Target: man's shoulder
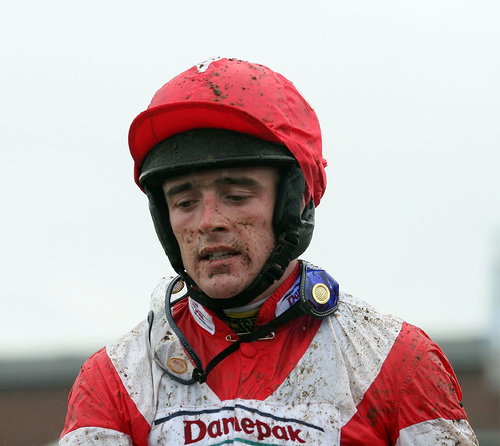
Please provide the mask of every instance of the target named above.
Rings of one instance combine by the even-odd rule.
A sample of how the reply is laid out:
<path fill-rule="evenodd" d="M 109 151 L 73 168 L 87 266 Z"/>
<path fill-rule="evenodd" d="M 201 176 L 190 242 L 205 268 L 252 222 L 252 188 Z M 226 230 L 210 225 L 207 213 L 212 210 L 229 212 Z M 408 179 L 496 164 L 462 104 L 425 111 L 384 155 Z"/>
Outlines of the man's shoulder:
<path fill-rule="evenodd" d="M 345 350 L 350 351 L 352 346 L 356 346 L 353 351 L 363 351 L 367 357 L 384 359 L 389 358 L 393 362 L 392 371 L 396 370 L 400 366 L 411 367 L 417 364 L 413 360 L 427 358 L 431 361 L 438 359 L 444 363 L 446 360 L 439 346 L 419 327 L 409 323 L 395 315 L 381 312 L 369 304 L 348 294 L 341 293 L 339 307 L 332 320 L 332 329 L 336 334 L 337 340 Z"/>
<path fill-rule="evenodd" d="M 123 370 L 132 364 L 140 363 L 144 363 L 147 357 L 150 361 L 151 353 L 149 338 L 149 326 L 147 320 L 143 320 L 117 340 L 107 345 L 104 349 L 117 370 Z"/>
<path fill-rule="evenodd" d="M 408 322 L 396 315 L 380 311 L 370 304 L 358 298 L 346 293 L 341 292 L 339 296 L 339 310 L 336 316 L 342 319 L 348 319 L 350 323 L 358 324 L 375 329 L 378 327 L 392 330 L 396 329 L 401 339 L 408 339 L 408 342 L 414 342 L 418 341 L 430 346 L 434 343 L 421 328 Z"/>
<path fill-rule="evenodd" d="M 392 354 L 412 354 L 418 350 L 428 350 L 437 347 L 422 329 L 405 321 L 401 318 L 392 314 L 382 312 L 366 302 L 346 293 L 340 293 L 338 310 L 331 317 L 331 328 L 335 335 L 337 340 L 345 349 L 349 349 L 354 345 L 358 346 L 354 350 L 361 348 L 365 351 L 371 351 L 371 355 L 387 356 L 392 349 Z"/>
<path fill-rule="evenodd" d="M 347 318 L 352 322 L 367 324 L 378 324 L 401 327 L 403 323 L 403 319 L 393 314 L 382 312 L 367 302 L 344 292 L 339 292 L 339 306 L 336 315 L 334 316 Z"/>

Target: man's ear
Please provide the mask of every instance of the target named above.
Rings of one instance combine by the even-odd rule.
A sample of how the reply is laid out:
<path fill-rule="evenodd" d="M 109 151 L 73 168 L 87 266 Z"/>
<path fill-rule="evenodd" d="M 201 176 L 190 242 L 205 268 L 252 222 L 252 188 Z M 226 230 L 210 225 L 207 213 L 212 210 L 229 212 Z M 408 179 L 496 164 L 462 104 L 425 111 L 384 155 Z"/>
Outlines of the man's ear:
<path fill-rule="evenodd" d="M 312 197 L 312 195 L 307 187 L 306 185 L 306 187 L 303 196 L 302 206 L 302 210 L 303 212 L 306 206 L 310 201 Z"/>

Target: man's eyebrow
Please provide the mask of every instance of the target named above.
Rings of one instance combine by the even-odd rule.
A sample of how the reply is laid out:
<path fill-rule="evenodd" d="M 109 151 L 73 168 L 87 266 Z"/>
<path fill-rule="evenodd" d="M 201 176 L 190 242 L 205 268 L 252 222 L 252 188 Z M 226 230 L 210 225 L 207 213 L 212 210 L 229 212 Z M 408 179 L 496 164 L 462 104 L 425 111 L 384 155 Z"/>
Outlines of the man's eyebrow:
<path fill-rule="evenodd" d="M 214 185 L 237 185 L 255 187 L 262 186 L 259 182 L 252 178 L 242 176 L 236 177 L 227 176 L 216 179 L 214 182 Z"/>
<path fill-rule="evenodd" d="M 193 183 L 189 182 L 184 182 L 186 183 L 181 183 L 173 186 L 167 190 L 165 192 L 166 197 L 171 197 L 177 194 L 193 189 Z"/>

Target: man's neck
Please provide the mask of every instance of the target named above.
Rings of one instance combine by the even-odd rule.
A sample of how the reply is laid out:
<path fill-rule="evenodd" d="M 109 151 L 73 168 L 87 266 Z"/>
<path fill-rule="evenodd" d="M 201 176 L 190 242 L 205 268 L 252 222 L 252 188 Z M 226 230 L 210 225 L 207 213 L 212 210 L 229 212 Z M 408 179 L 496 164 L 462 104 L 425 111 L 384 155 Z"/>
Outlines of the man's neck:
<path fill-rule="evenodd" d="M 281 278 L 281 279 L 275 282 L 265 291 L 260 295 L 250 302 L 251 305 L 260 301 L 265 301 L 269 297 L 286 281 L 296 268 L 298 263 L 297 259 L 291 261 Z"/>
<path fill-rule="evenodd" d="M 277 292 L 285 284 L 287 284 L 286 289 L 287 289 L 292 285 L 286 283 L 290 280 L 295 281 L 297 273 L 294 272 L 298 269 L 298 262 L 293 260 L 283 275 L 282 279 L 278 281 L 271 287 L 267 290 L 264 296 L 256 299 L 245 306 L 223 310 L 226 316 L 225 321 L 237 334 L 252 332 L 256 323 L 261 308 L 267 300 Z M 282 290 L 282 294 L 287 290 Z"/>

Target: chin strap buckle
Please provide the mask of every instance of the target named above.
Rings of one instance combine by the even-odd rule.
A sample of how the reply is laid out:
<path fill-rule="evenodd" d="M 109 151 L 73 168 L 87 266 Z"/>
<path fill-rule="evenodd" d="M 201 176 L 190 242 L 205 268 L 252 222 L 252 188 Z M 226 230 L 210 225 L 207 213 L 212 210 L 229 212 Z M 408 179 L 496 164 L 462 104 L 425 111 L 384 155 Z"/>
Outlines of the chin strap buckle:
<path fill-rule="evenodd" d="M 193 371 L 192 376 L 193 380 L 201 384 L 206 382 L 207 378 L 207 372 L 199 369 L 197 368 L 196 367 Z"/>

